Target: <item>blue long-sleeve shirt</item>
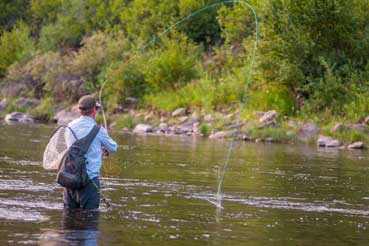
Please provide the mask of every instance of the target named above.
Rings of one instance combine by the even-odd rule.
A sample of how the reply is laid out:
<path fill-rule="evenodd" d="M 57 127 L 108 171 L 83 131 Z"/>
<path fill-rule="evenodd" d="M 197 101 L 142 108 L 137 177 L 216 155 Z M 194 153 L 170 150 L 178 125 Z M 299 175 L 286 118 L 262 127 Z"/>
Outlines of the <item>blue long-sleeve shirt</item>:
<path fill-rule="evenodd" d="M 117 149 L 117 144 L 108 134 L 105 128 L 101 127 L 95 138 L 91 144 L 85 156 L 87 161 L 86 169 L 88 175 L 90 179 L 92 179 L 99 176 L 100 170 L 102 163 L 102 146 L 109 152 L 115 152 Z M 88 116 L 81 116 L 81 117 L 69 123 L 68 125 L 76 135 L 78 139 L 85 137 L 92 129 L 96 125 L 96 121 L 92 118 Z M 72 145 L 75 139 L 71 132 L 66 130 L 66 140 L 68 147 Z"/>

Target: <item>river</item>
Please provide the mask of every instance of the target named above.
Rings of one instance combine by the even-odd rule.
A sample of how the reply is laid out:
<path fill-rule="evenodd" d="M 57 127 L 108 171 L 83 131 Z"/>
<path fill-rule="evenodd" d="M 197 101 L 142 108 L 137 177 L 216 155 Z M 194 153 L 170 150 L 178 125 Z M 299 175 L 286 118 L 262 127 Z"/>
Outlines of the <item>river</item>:
<path fill-rule="evenodd" d="M 118 133 L 111 133 L 119 144 L 118 151 L 105 161 L 101 180 L 102 194 L 109 202 L 110 208 L 103 201 L 99 211 L 62 211 L 62 190 L 55 182 L 55 172 L 44 170 L 41 165 L 42 153 L 53 126 L 36 125 L 31 127 L 21 126 L 0 126 L 0 245 L 16 244 L 41 245 L 312 245 L 367 245 L 369 241 L 369 155 L 367 151 L 330 150 L 304 145 L 260 144 L 239 142 L 235 146 L 223 184 L 223 209 L 218 209 L 212 204 L 216 195 L 218 174 L 223 164 L 229 141 L 213 141 L 189 137 L 141 136 Z"/>

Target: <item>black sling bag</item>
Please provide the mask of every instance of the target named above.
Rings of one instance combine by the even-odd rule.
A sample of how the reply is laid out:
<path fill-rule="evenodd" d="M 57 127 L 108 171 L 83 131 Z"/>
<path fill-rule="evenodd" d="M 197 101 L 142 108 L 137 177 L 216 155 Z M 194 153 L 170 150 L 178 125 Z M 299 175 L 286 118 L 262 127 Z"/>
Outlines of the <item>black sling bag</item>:
<path fill-rule="evenodd" d="M 63 157 L 60 164 L 56 180 L 57 184 L 58 183 L 62 186 L 69 189 L 76 190 L 80 189 L 87 185 L 89 181 L 89 178 L 86 171 L 86 160 L 85 156 L 92 142 L 100 129 L 100 126 L 95 125 L 88 135 L 83 138 L 77 140 L 71 145 L 66 153 Z M 71 129 L 68 129 L 73 133 L 74 137 L 75 135 Z"/>

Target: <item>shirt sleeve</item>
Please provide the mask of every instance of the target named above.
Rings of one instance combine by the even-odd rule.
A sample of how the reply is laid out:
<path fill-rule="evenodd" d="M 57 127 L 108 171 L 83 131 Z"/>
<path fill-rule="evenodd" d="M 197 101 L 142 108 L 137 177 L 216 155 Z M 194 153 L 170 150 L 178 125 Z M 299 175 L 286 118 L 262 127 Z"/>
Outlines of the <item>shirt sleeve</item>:
<path fill-rule="evenodd" d="M 100 131 L 99 132 L 99 137 L 103 146 L 105 147 L 108 152 L 115 152 L 117 149 L 117 144 L 108 134 L 105 128 L 101 127 Z"/>

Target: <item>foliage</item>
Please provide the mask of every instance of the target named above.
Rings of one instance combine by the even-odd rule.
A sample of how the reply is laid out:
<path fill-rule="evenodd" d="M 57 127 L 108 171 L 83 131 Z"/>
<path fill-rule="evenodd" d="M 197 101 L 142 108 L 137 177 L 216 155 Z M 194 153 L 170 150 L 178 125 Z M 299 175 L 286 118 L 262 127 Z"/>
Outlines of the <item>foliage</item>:
<path fill-rule="evenodd" d="M 121 33 L 115 33 L 97 32 L 91 36 L 83 38 L 82 43 L 81 42 L 82 48 L 77 51 L 79 52 L 73 52 L 73 56 L 71 69 L 74 73 L 79 75 L 84 80 L 86 84 L 86 88 L 92 91 L 97 90 L 99 86 L 98 79 L 99 81 L 99 75 L 105 67 L 109 65 L 118 60 L 122 59 L 124 55 L 126 50 L 129 50 L 129 46 L 127 41 Z"/>
<path fill-rule="evenodd" d="M 252 12 L 242 3 L 227 3 L 192 16 L 168 32 L 162 33 L 183 18 L 210 4 L 219 3 L 219 0 L 111 0 L 107 1 L 91 0 L 17 0 L 11 1 L 5 0 L 0 3 L 0 80 L 24 86 L 27 91 L 21 92 L 45 100 L 51 96 L 57 101 L 75 101 L 83 93 L 95 93 L 107 81 L 103 99 L 111 105 L 121 103 L 128 96 L 138 97 L 144 106 L 153 106 L 160 109 L 171 110 L 179 106 L 200 107 L 209 110 L 237 107 L 242 95 L 248 72 L 254 42 L 255 24 Z M 335 117 L 351 121 L 360 121 L 369 113 L 369 64 L 366 57 L 369 52 L 369 20 L 368 16 L 369 2 L 365 0 L 348 1 L 344 0 L 321 1 L 311 0 L 250 0 L 258 15 L 260 36 L 257 56 L 246 104 L 249 111 L 276 109 L 280 114 L 328 121 Z"/>
<path fill-rule="evenodd" d="M 207 137 L 210 133 L 211 131 L 210 127 L 206 124 L 202 123 L 201 125 L 200 123 L 199 130 L 201 135 Z"/>
<path fill-rule="evenodd" d="M 30 37 L 29 28 L 24 24 L 20 22 L 10 31 L 4 32 L 0 37 L 0 77 L 4 76 L 6 69 L 12 64 L 16 62 L 23 61 L 29 59 L 35 51 L 33 39 Z"/>
<path fill-rule="evenodd" d="M 151 59 L 148 60 L 145 69 L 145 74 L 146 80 L 155 90 L 166 89 L 170 88 L 174 89 L 196 77 L 196 61 L 198 52 L 195 46 L 188 42 L 187 38 L 182 37 L 178 40 L 170 40 L 166 39 L 164 40 L 160 49 L 151 51 L 150 54 Z"/>
<path fill-rule="evenodd" d="M 2 29 L 6 31 L 8 31 L 12 30 L 14 25 L 21 20 L 24 21 L 28 20 L 29 15 L 28 11 L 29 5 L 29 0 L 3 0 L 1 1 L 0 2 L 0 30 Z"/>
<path fill-rule="evenodd" d="M 287 86 L 294 95 L 302 94 L 310 105 L 314 105 L 313 113 L 331 106 L 333 114 L 343 114 L 342 107 L 351 97 L 350 89 L 351 85 L 346 85 L 353 75 L 364 68 L 366 64 L 365 54 L 369 53 L 369 37 L 368 32 L 362 32 L 369 29 L 368 13 L 362 9 L 368 9 L 368 2 L 364 0 L 358 0 L 350 2 L 344 0 L 326 1 L 317 1 L 313 0 L 295 1 L 272 0 L 265 14 L 265 37 L 261 51 L 262 59 L 260 69 L 264 70 L 265 80 L 277 83 L 282 83 Z M 319 91 L 324 88 L 324 92 Z"/>

